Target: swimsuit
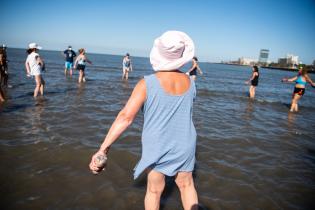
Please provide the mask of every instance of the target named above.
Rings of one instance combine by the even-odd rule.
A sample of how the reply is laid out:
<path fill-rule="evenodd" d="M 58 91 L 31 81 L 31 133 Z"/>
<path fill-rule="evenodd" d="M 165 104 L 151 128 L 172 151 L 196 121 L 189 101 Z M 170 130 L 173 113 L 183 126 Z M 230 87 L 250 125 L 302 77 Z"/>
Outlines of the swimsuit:
<path fill-rule="evenodd" d="M 125 71 L 129 71 L 130 69 L 131 63 L 129 59 L 127 60 L 128 59 L 124 59 L 123 64 L 123 70 Z"/>
<path fill-rule="evenodd" d="M 305 88 L 299 88 L 295 87 L 294 89 L 293 96 L 296 94 L 300 95 L 298 96 L 303 96 L 305 92 Z"/>
<path fill-rule="evenodd" d="M 81 58 L 80 59 L 78 62 L 77 69 L 80 70 L 84 71 L 85 69 L 86 63 L 85 65 L 86 60 Z"/>
<path fill-rule="evenodd" d="M 251 85 L 254 86 L 258 86 L 259 72 L 258 75 L 255 76 L 251 81 Z"/>
<path fill-rule="evenodd" d="M 298 96 L 303 96 L 305 92 L 305 87 L 306 84 L 307 82 L 303 80 L 301 75 L 299 75 L 296 81 L 296 85 L 300 85 L 304 86 L 304 87 L 300 88 L 302 87 L 295 87 L 294 89 L 293 96 L 296 94 L 300 95 Z"/>
<path fill-rule="evenodd" d="M 191 71 L 190 71 L 189 75 L 192 76 L 193 75 L 197 75 L 197 67 L 195 68 Z"/>
<path fill-rule="evenodd" d="M 305 86 L 307 82 L 303 80 L 301 75 L 299 75 L 296 81 L 296 84 Z"/>

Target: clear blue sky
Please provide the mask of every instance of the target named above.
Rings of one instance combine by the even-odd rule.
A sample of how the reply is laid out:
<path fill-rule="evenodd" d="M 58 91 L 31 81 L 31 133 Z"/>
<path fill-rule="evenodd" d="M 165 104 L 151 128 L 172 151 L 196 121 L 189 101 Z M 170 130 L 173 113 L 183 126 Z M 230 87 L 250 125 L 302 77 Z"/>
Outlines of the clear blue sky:
<path fill-rule="evenodd" d="M 203 61 L 235 60 L 241 57 L 258 58 L 259 50 L 263 48 L 270 49 L 270 60 L 276 60 L 288 53 L 297 54 L 304 63 L 311 63 L 315 58 L 315 0 L 309 0 L 224 0 L 165 0 L 149 1 L 91 0 L 87 1 L 35 0 L 20 1 L 16 0 L 2 0 L 0 26 L 1 24 L 0 41 L 11 47 L 25 48 L 29 42 L 37 42 L 45 49 L 62 50 L 70 43 L 75 50 L 83 46 L 90 52 L 117 54 L 123 54 L 127 52 L 135 55 L 148 57 L 154 39 L 166 30 L 181 30 L 190 35 L 196 44 L 196 55 Z"/>

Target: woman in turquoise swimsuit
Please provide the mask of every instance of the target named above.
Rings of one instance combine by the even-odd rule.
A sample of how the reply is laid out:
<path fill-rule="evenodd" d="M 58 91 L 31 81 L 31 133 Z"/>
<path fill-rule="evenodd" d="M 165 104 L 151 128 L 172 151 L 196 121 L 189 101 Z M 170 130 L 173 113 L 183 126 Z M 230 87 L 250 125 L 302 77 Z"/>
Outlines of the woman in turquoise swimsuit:
<path fill-rule="evenodd" d="M 99 165 L 100 161 L 105 159 L 110 147 L 128 127 L 133 121 L 138 111 L 143 107 L 144 118 L 144 122 L 142 134 L 142 155 L 140 161 L 135 167 L 134 178 L 136 178 L 143 172 L 147 172 L 147 189 L 144 201 L 146 210 L 155 209 L 159 209 L 160 203 L 160 198 L 165 186 L 165 176 L 175 176 L 175 180 L 180 192 L 183 206 L 185 210 L 198 210 L 198 199 L 194 184 L 192 173 L 195 163 L 196 137 L 196 131 L 192 119 L 192 108 L 196 92 L 194 80 L 182 72 L 177 70 L 192 59 L 194 55 L 194 45 L 189 36 L 182 32 L 176 31 L 168 31 L 155 40 L 150 56 L 150 61 L 156 73 L 146 76 L 137 83 L 127 103 L 118 115 L 99 150 L 92 157 L 89 167 L 93 173 L 98 173 L 103 170 L 104 164 Z"/>
<path fill-rule="evenodd" d="M 299 69 L 299 71 L 298 75 L 292 78 L 286 78 L 282 79 L 282 82 L 294 82 L 295 80 L 295 87 L 293 92 L 291 105 L 290 112 L 297 112 L 298 110 L 298 102 L 305 92 L 305 87 L 307 82 L 308 82 L 313 86 L 311 87 L 315 87 L 315 83 L 311 80 L 307 73 L 307 70 L 301 66 Z"/>

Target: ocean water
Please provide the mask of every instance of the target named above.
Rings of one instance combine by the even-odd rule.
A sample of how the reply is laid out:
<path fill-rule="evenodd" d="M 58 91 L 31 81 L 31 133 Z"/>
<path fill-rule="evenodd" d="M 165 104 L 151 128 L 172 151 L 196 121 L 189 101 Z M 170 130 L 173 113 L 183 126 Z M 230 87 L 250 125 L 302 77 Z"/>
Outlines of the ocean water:
<path fill-rule="evenodd" d="M 40 54 L 47 64 L 44 76 L 46 84 L 45 96 L 33 99 L 34 79 L 26 77 L 24 66 L 26 55 L 25 50 L 9 49 L 8 53 L 10 78 L 9 83 L 12 87 L 5 90 L 8 100 L 0 106 L 0 175 L 1 209 L 143 209 L 143 202 L 146 186 L 146 179 L 144 175 L 133 181 L 133 169 L 140 157 L 141 147 L 142 113 L 139 113 L 135 121 L 113 146 L 110 152 L 107 170 L 97 176 L 92 175 L 88 168 L 91 155 L 96 151 L 116 116 L 126 102 L 136 82 L 145 75 L 153 73 L 148 58 L 132 57 L 134 69 L 128 82 L 121 80 L 122 57 L 113 55 L 87 54 L 93 65 L 87 65 L 87 83 L 78 85 L 77 81 L 78 75 L 77 70 L 72 78 L 64 76 L 64 62 L 60 51 L 41 51 Z M 194 175 L 201 208 L 210 210 L 225 209 L 233 210 L 254 209 L 315 209 L 315 90 L 308 84 L 305 94 L 301 100 L 298 113 L 288 113 L 294 84 L 285 84 L 280 82 L 281 78 L 295 76 L 295 72 L 261 69 L 259 85 L 256 90 L 256 100 L 248 100 L 248 86 L 243 83 L 250 78 L 251 72 L 250 67 L 200 63 L 204 75 L 197 77 L 197 96 L 194 107 L 194 120 L 198 135 L 197 144 L 196 165 Z M 167 210 L 182 209 L 179 193 L 173 179 L 169 176 L 161 202 L 161 209 Z M 315 75 L 309 76 L 315 80 Z"/>

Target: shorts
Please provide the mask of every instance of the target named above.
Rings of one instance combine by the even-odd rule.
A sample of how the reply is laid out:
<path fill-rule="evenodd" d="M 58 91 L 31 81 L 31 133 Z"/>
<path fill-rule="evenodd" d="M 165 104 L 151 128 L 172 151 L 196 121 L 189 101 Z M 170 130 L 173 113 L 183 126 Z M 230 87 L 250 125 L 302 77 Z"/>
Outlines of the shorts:
<path fill-rule="evenodd" d="M 32 69 L 30 73 L 30 75 L 35 76 L 41 75 L 41 71 L 40 68 L 35 68 L 37 69 Z"/>
<path fill-rule="evenodd" d="M 295 87 L 294 89 L 293 96 L 296 94 L 300 95 L 298 96 L 303 96 L 305 92 L 305 88 L 299 88 Z"/>
<path fill-rule="evenodd" d="M 79 64 L 77 66 L 77 70 L 81 70 L 84 71 L 85 69 L 85 65 Z"/>
<path fill-rule="evenodd" d="M 65 68 L 67 69 L 71 69 L 73 66 L 73 62 L 70 62 L 66 61 L 65 64 Z"/>
<path fill-rule="evenodd" d="M 196 77 L 197 73 L 197 70 L 195 69 L 193 70 L 188 74 L 191 76 L 195 75 Z"/>
<path fill-rule="evenodd" d="M 251 81 L 251 85 L 256 87 L 257 85 L 258 87 L 258 81 Z"/>
<path fill-rule="evenodd" d="M 130 67 L 123 67 L 123 72 L 129 72 L 130 71 Z"/>

